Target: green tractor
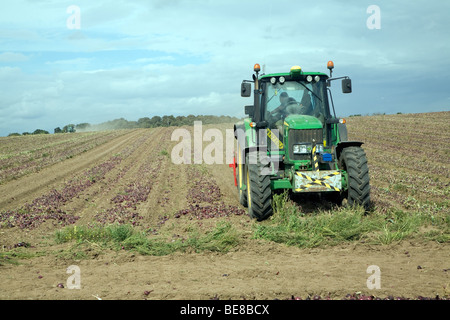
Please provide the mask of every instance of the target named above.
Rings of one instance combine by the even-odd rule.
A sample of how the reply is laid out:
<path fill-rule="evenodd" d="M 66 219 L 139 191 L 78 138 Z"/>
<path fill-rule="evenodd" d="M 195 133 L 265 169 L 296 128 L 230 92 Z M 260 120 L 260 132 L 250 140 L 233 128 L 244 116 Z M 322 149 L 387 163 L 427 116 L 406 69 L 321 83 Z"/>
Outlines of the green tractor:
<path fill-rule="evenodd" d="M 236 142 L 233 167 L 235 180 L 241 204 L 248 208 L 248 214 L 259 221 L 263 220 L 272 215 L 272 193 L 287 190 L 291 193 L 319 193 L 340 204 L 344 201 L 349 205 L 359 205 L 368 210 L 370 199 L 369 175 L 366 155 L 359 141 L 348 141 L 345 119 L 336 118 L 330 87 L 333 80 L 341 79 L 343 94 L 352 92 L 350 77 L 332 78 L 333 61 L 329 61 L 327 65 L 331 76 L 318 72 L 305 72 L 298 66 L 292 67 L 288 73 L 260 74 L 260 65 L 255 63 L 253 80 L 244 80 L 241 85 L 241 96 L 250 97 L 253 91 L 254 101 L 253 105 L 245 106 L 245 113 L 248 117 L 234 125 L 234 134 Z"/>

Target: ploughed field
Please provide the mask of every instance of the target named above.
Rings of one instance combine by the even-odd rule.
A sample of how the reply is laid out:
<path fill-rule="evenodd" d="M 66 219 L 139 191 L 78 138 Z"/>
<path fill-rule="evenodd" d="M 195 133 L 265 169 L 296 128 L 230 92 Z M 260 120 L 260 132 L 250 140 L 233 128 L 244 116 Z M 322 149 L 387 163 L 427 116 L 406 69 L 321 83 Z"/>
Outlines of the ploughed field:
<path fill-rule="evenodd" d="M 232 124 L 203 126 L 203 130 L 218 129 L 223 133 L 223 164 L 173 164 L 170 151 L 181 141 L 170 141 L 176 127 L 0 138 L 0 299 L 314 299 L 437 298 L 447 298 L 450 294 L 449 203 L 450 179 L 450 111 L 423 114 L 409 114 L 351 117 L 347 119 L 349 139 L 363 141 L 368 160 L 371 183 L 372 210 L 367 216 L 357 208 L 340 208 L 319 197 L 276 198 L 275 215 L 263 223 L 250 220 L 238 199 L 232 170 L 226 162 L 226 130 L 232 130 Z M 80 288 L 69 289 L 67 267 L 76 265 L 80 271 Z M 370 265 L 380 267 L 379 288 L 368 285 Z M 193 127 L 182 127 L 191 133 L 194 139 Z M 203 147 L 207 149 L 211 141 L 203 141 Z"/>

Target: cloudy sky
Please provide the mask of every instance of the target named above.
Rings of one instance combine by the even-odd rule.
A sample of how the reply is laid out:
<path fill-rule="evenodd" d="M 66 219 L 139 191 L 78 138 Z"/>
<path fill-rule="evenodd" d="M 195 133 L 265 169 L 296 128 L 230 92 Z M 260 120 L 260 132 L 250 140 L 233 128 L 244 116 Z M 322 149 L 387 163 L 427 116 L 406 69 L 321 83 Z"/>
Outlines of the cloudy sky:
<path fill-rule="evenodd" d="M 54 128 L 71 123 L 98 123 L 123 117 L 129 121 L 156 115 L 176 115 L 205 114 L 243 116 L 243 105 L 251 103 L 251 98 L 241 98 L 239 89 L 242 79 L 250 79 L 254 63 L 260 63 L 266 73 L 288 71 L 291 66 L 299 65 L 306 71 L 327 72 L 326 62 L 333 59 L 335 65 L 333 76 L 351 76 L 354 93 L 343 95 L 337 82 L 332 88 L 337 115 L 450 111 L 450 1 L 434 0 L 396 1 L 335 0 L 305 1 L 230 0 L 224 1 L 128 0 L 12 1 L 0 0 L 0 137 L 12 133 L 44 129 L 52 133 Z M 370 10 L 372 5 L 378 6 L 380 12 Z"/>

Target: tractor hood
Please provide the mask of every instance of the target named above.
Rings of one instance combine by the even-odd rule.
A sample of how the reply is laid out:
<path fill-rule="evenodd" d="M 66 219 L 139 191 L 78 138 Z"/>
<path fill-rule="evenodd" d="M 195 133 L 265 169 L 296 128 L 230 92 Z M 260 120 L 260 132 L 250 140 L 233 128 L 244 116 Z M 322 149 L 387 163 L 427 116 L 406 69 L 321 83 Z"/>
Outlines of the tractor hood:
<path fill-rule="evenodd" d="M 320 120 L 313 116 L 303 115 L 290 115 L 285 118 L 285 125 L 286 125 L 291 129 L 318 129 L 322 128 L 322 123 Z"/>

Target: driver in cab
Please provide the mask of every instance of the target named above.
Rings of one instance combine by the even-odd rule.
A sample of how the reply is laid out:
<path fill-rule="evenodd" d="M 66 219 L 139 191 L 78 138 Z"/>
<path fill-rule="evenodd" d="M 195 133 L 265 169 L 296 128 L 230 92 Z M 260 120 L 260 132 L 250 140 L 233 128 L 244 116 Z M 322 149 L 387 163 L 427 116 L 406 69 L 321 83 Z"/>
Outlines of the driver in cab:
<path fill-rule="evenodd" d="M 312 109 L 311 98 L 305 90 L 300 104 L 293 98 L 289 96 L 286 92 L 282 92 L 279 97 L 280 101 L 280 105 L 272 111 L 270 113 L 270 118 L 269 122 L 276 125 L 274 126 L 278 129 L 281 134 L 282 132 L 282 127 L 285 119 L 288 115 L 293 114 L 297 114 L 312 115 L 313 111 Z"/>

